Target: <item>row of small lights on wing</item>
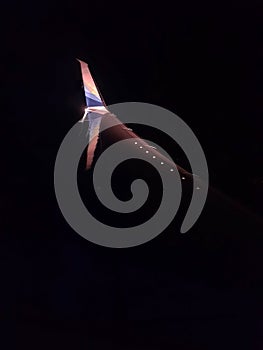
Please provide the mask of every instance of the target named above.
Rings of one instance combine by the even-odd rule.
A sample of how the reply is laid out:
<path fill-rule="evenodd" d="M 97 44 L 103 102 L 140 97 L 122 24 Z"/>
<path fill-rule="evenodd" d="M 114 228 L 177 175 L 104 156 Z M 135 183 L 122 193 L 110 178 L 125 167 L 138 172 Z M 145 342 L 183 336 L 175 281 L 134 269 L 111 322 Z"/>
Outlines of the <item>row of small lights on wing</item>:
<path fill-rule="evenodd" d="M 187 178 L 183 176 L 182 175 L 181 179 L 184 180 Z M 172 168 L 170 168 L 170 171 L 172 172 L 175 170 Z M 138 145 L 138 142 L 137 141 L 133 142 L 136 144 L 134 145 Z M 149 150 L 147 150 L 144 152 L 148 154 L 149 152 Z M 151 157 L 154 159 L 157 157 L 154 155 Z M 164 162 L 161 161 L 160 164 L 163 165 L 164 165 Z M 140 149 L 143 149 L 143 146 L 139 146 Z M 197 186 L 196 189 L 198 190 L 201 188 Z M 152 146 L 151 146 L 149 147 L 156 148 Z"/>

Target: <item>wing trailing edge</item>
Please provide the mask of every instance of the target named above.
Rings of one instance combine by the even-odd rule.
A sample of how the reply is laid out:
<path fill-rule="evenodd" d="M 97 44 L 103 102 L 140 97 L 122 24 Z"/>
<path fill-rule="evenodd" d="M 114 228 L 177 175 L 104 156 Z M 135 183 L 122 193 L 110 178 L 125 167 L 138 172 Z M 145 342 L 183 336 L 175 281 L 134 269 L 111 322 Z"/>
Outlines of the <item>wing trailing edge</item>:
<path fill-rule="evenodd" d="M 89 144 L 87 148 L 87 157 L 86 168 L 89 169 L 92 165 L 93 160 L 95 151 L 97 146 L 99 136 L 100 126 L 101 120 L 105 114 L 109 113 L 104 102 L 102 97 L 98 89 L 92 76 L 87 63 L 78 59 L 81 69 L 84 90 L 86 102 L 86 106 L 85 113 L 81 121 L 88 121 L 89 125 L 89 130 L 88 134 L 89 140 Z"/>

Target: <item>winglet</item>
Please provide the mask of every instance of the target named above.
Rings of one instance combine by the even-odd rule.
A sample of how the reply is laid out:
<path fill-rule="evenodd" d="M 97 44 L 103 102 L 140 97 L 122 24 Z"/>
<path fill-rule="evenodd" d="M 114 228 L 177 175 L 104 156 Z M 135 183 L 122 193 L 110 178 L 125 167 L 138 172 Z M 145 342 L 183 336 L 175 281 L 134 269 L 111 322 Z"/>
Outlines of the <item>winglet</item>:
<path fill-rule="evenodd" d="M 104 104 L 103 100 L 95 83 L 94 79 L 93 79 L 88 66 L 85 62 L 78 59 L 79 63 L 80 63 L 83 82 L 85 94 L 87 108 L 88 107 L 104 106 Z"/>

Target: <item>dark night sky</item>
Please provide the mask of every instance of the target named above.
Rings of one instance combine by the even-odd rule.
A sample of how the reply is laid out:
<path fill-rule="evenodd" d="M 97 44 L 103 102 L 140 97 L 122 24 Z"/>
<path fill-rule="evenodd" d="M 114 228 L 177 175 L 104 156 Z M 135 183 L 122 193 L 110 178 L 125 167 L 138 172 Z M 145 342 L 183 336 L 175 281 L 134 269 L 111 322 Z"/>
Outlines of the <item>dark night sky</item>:
<path fill-rule="evenodd" d="M 254 185 L 255 180 L 262 178 L 261 150 L 262 123 L 261 119 L 262 77 L 262 35 L 260 6 L 254 3 L 246 4 L 231 2 L 227 4 L 189 3 L 172 6 L 148 6 L 134 3 L 120 6 L 99 3 L 90 7 L 84 2 L 60 6 L 51 4 L 35 5 L 28 3 L 7 9 L 11 18 L 7 24 L 6 49 L 6 68 L 8 83 L 8 108 L 14 117 L 4 118 L 24 128 L 36 120 L 36 107 L 45 120 L 40 132 L 44 134 L 56 128 L 68 128 L 81 114 L 79 106 L 83 101 L 80 88 L 80 78 L 77 64 L 73 59 L 78 56 L 89 62 L 108 104 L 127 101 L 145 101 L 166 107 L 175 112 L 191 126 L 200 139 L 208 159 L 212 183 L 249 204 L 255 200 L 255 191 L 262 191 L 259 184 Z M 55 140 L 59 136 L 55 130 Z M 65 126 L 65 118 L 69 124 Z"/>
<path fill-rule="evenodd" d="M 1 304 L 3 318 L 7 319 L 6 330 L 7 337 L 29 344 L 38 344 L 41 338 L 43 348 L 50 347 L 64 339 L 65 347 L 75 343 L 77 349 L 90 341 L 85 329 L 91 326 L 91 348 L 109 347 L 107 339 L 119 337 L 106 332 L 108 323 L 120 325 L 130 312 L 138 322 L 124 327 L 120 348 L 126 349 L 127 337 L 140 344 L 143 337 L 152 349 L 165 339 L 167 349 L 173 346 L 179 349 L 260 348 L 262 329 L 262 276 L 260 272 L 263 239 L 252 231 L 236 232 L 234 226 L 215 237 L 199 236 L 180 241 L 178 249 L 170 253 L 161 252 L 162 262 L 156 260 L 156 245 L 150 245 L 128 253 L 96 247 L 77 236 L 65 223 L 56 204 L 53 188 L 53 168 L 57 149 L 68 129 L 81 117 L 84 104 L 79 67 L 74 58 L 78 57 L 88 62 L 107 103 L 138 101 L 153 103 L 172 110 L 185 120 L 198 136 L 207 157 L 212 184 L 258 214 L 262 213 L 261 203 L 263 170 L 262 165 L 262 4 L 258 1 L 232 1 L 225 2 L 184 2 L 149 4 L 137 2 L 119 4 L 107 3 L 70 2 L 63 4 L 53 2 L 13 1 L 4 4 L 5 28 L 1 43 L 2 59 L 3 103 L 2 114 L 3 185 L 2 193 L 3 233 L 1 253 L 3 257 Z M 97 331 L 100 327 L 105 333 L 105 344 L 96 342 L 102 338 Z M 157 328 L 161 336 L 150 345 Z M 16 325 L 16 337 L 11 337 L 14 321 Z M 150 320 L 147 326 L 139 326 L 144 319 Z M 28 343 L 27 334 L 33 334 L 33 339 Z"/>

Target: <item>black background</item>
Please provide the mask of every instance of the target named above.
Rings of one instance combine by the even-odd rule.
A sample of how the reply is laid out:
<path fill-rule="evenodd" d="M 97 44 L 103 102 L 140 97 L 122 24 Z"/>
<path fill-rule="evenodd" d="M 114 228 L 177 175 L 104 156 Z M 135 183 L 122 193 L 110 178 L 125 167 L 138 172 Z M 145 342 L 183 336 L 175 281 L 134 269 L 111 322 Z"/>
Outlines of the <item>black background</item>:
<path fill-rule="evenodd" d="M 260 232 L 230 225 L 233 211 L 222 218 L 220 233 L 190 234 L 171 247 L 158 246 L 158 241 L 131 250 L 117 250 L 98 247 L 81 238 L 68 227 L 57 207 L 53 187 L 53 171 L 56 152 L 66 132 L 83 115 L 84 97 L 81 88 L 81 76 L 76 56 L 88 62 L 107 104 L 129 101 L 139 101 L 157 104 L 178 114 L 194 131 L 203 146 L 208 162 L 212 184 L 258 215 L 262 213 L 261 203 L 262 187 L 262 3 L 255 1 L 147 3 L 143 2 L 118 3 L 58 2 L 19 2 L 11 1 L 2 5 L 4 37 L 1 41 L 2 62 L 3 102 L 1 117 L 2 132 L 2 232 L 1 254 L 3 258 L 2 269 L 1 306 L 4 325 L 3 332 L 9 348 L 17 348 L 23 345 L 41 348 L 60 346 L 66 347 L 115 348 L 130 349 L 177 348 L 182 349 L 261 348 L 262 322 L 262 239 Z"/>

